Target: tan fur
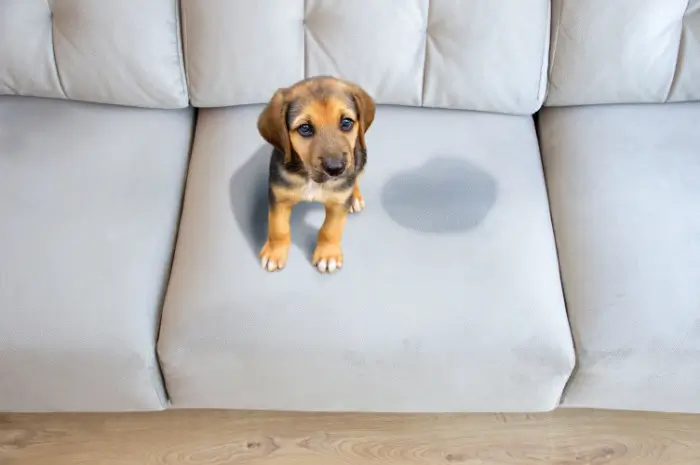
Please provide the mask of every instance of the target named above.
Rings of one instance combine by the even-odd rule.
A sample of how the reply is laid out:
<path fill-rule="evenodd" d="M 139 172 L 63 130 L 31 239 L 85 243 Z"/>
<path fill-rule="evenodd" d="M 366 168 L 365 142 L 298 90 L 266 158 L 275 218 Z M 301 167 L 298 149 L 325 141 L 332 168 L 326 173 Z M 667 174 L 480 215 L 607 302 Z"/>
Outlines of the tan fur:
<path fill-rule="evenodd" d="M 311 262 L 322 271 L 334 271 L 320 268 L 332 263 L 334 267 L 341 268 L 343 259 L 341 241 L 347 213 L 359 211 L 365 206 L 357 179 L 361 171 L 355 172 L 356 143 L 366 150 L 364 135 L 374 120 L 375 108 L 373 100 L 364 90 L 354 84 L 334 78 L 323 77 L 303 80 L 289 88 L 277 90 L 268 105 L 258 118 L 259 133 L 271 144 L 283 153 L 285 163 L 292 163 L 293 153 L 298 156 L 308 176 L 289 171 L 282 171 L 283 185 L 270 185 L 276 203 L 270 206 L 268 239 L 260 254 L 264 266 L 271 271 L 283 268 L 286 263 L 290 241 L 289 218 L 292 207 L 299 202 L 318 202 L 325 205 L 326 217 L 318 237 L 318 243 Z M 347 187 L 347 180 L 342 177 L 329 177 L 323 170 L 323 160 L 328 157 L 342 158 L 356 181 Z M 304 125 L 313 127 L 313 136 L 305 136 L 299 130 Z M 345 118 L 353 120 L 352 129 L 341 128 L 340 122 Z"/>
<path fill-rule="evenodd" d="M 270 271 L 280 270 L 285 267 L 287 260 L 288 252 L 291 241 L 290 228 L 290 219 L 292 208 L 295 203 L 289 202 L 279 202 L 268 212 L 268 226 L 269 224 L 268 239 L 260 253 L 260 257 L 265 260 L 264 267 Z"/>
<path fill-rule="evenodd" d="M 359 186 L 359 180 L 355 182 L 353 189 L 353 198 L 358 201 L 362 204 L 364 205 L 364 199 L 360 191 Z"/>
<path fill-rule="evenodd" d="M 327 262 L 334 260 L 338 268 L 341 268 L 343 264 L 343 255 L 341 247 L 342 236 L 347 217 L 347 210 L 342 204 L 332 203 L 327 203 L 325 206 L 326 214 L 324 222 L 319 232 L 317 246 L 312 258 L 312 265 L 317 266 L 322 260 Z"/>

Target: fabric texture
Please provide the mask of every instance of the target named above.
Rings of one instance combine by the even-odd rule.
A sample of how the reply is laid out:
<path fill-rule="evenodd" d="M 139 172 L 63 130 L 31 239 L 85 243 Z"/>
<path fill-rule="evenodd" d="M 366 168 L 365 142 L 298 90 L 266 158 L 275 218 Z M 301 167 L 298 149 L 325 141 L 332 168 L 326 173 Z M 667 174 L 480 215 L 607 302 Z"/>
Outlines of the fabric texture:
<path fill-rule="evenodd" d="M 700 100 L 700 0 L 552 0 L 552 35 L 550 53 L 549 91 L 546 106 L 629 103 L 660 103 L 668 101 L 689 101 Z"/>
<path fill-rule="evenodd" d="M 444 0 L 390 0 L 358 2 L 345 2 L 338 0 L 258 0 L 251 2 L 220 0 L 182 0 L 183 32 L 192 105 L 204 107 L 265 103 L 277 88 L 287 86 L 302 78 L 317 75 L 331 75 L 357 82 L 375 97 L 379 103 L 476 110 L 531 115 L 541 107 L 545 95 L 550 23 L 550 9 L 548 0 L 466 0 L 459 2 Z"/>
<path fill-rule="evenodd" d="M 155 352 L 161 305 L 170 267 L 193 128 L 192 110 L 149 110 L 31 98 L 0 96 L 0 411 L 110 411 L 162 409 L 166 401 Z"/>
<path fill-rule="evenodd" d="M 563 406 L 689 412 L 700 412 L 700 182 L 700 103 L 618 106 L 547 109 L 541 114 L 540 137 L 569 317 L 577 347 L 578 367 L 563 402 Z"/>
<path fill-rule="evenodd" d="M 344 270 L 331 276 L 321 275 L 308 263 L 324 213 L 321 205 L 298 204 L 292 218 L 292 248 L 286 269 L 274 274 L 261 270 L 258 252 L 267 234 L 267 172 L 271 150 L 257 133 L 256 122 L 261 106 L 200 110 L 172 274 L 164 307 L 158 350 L 173 407 L 196 407 L 327 411 L 535 411 L 555 408 L 574 364 L 572 341 L 565 312 L 543 176 L 532 117 L 380 106 L 367 138 L 369 160 L 360 185 L 367 203 L 366 210 L 349 218 L 343 238 Z"/>
<path fill-rule="evenodd" d="M 0 5 L 0 95 L 18 95 L 54 98 L 155 108 L 182 108 L 188 105 L 187 85 L 184 70 L 179 29 L 179 2 L 175 0 L 122 0 L 114 1 L 92 0 L 1 0 Z"/>

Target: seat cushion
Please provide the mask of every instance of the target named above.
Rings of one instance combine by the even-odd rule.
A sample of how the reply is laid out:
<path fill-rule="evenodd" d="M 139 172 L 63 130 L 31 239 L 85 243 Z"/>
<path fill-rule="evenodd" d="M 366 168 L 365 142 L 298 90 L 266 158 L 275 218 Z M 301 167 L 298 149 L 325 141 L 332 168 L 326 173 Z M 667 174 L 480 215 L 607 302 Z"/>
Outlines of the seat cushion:
<path fill-rule="evenodd" d="M 0 374 L 0 411 L 119 410 L 161 409 L 165 399 L 155 352 L 159 314 L 173 249 L 193 127 L 192 110 L 148 110 L 19 97 L 1 97 L 0 102 Z"/>
<path fill-rule="evenodd" d="M 174 407 L 195 407 L 335 411 L 530 411 L 555 408 L 574 363 L 572 343 L 565 314 L 539 152 L 532 118 L 430 109 L 380 107 L 368 137 L 369 161 L 361 185 L 368 208 L 348 220 L 343 241 L 345 261 L 342 272 L 321 276 L 309 262 L 323 216 L 322 206 L 302 204 L 293 211 L 290 259 L 282 273 L 263 272 L 257 254 L 266 237 L 268 163 L 271 151 L 256 131 L 260 106 L 200 110 L 174 266 L 165 303 L 158 350 Z"/>
<path fill-rule="evenodd" d="M 700 412 L 700 181 L 700 103 L 548 109 L 542 113 L 540 123 L 542 148 L 561 263 L 564 289 L 578 354 L 578 368 L 564 399 L 565 406 L 691 412 Z"/>

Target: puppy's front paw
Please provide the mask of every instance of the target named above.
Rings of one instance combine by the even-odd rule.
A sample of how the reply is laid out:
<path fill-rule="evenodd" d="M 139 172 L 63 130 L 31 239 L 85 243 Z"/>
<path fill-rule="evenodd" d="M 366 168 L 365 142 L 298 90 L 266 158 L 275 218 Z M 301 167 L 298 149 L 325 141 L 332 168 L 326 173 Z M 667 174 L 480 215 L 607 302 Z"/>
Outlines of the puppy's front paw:
<path fill-rule="evenodd" d="M 343 255 L 340 243 L 319 243 L 313 255 L 312 262 L 313 266 L 321 273 L 332 273 L 342 268 L 343 262 Z"/>
<path fill-rule="evenodd" d="M 260 253 L 261 263 L 262 268 L 271 272 L 283 269 L 286 264 L 289 249 L 289 245 L 287 244 L 276 242 L 272 242 L 268 240 L 265 244 Z"/>
<path fill-rule="evenodd" d="M 358 213 L 365 208 L 365 201 L 361 193 L 357 190 L 353 192 L 350 204 L 350 210 L 349 208 L 350 213 Z"/>

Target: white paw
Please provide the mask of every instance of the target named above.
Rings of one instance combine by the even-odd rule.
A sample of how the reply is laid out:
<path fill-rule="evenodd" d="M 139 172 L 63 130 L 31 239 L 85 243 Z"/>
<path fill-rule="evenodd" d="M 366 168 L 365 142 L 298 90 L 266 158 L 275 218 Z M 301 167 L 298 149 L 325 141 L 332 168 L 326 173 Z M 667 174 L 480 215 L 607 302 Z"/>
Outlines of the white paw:
<path fill-rule="evenodd" d="M 342 261 L 336 260 L 335 258 L 331 258 L 327 260 L 322 258 L 316 265 L 317 270 L 321 273 L 333 273 L 338 270 L 342 269 Z"/>
<path fill-rule="evenodd" d="M 350 208 L 350 213 L 357 213 L 361 211 L 365 208 L 365 202 L 363 198 L 361 197 L 353 197 Z"/>
<path fill-rule="evenodd" d="M 260 252 L 261 266 L 264 269 L 270 272 L 278 271 L 283 269 L 287 261 L 288 247 L 284 245 L 278 245 L 274 246 L 268 241 Z"/>
<path fill-rule="evenodd" d="M 261 257 L 261 267 L 266 270 L 271 272 L 284 269 L 284 263 L 276 261 L 276 260 L 266 256 Z"/>

